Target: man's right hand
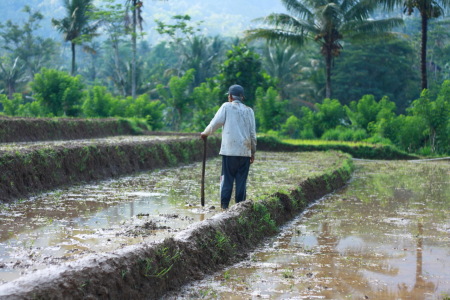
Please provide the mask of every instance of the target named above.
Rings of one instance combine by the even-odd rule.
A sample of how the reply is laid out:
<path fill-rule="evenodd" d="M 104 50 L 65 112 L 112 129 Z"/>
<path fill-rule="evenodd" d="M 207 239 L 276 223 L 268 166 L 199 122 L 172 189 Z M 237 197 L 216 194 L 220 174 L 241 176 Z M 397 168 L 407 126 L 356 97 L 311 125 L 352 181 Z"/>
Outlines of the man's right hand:
<path fill-rule="evenodd" d="M 202 140 L 206 141 L 208 136 L 206 134 L 202 133 L 200 135 L 201 139 L 204 139 Z"/>

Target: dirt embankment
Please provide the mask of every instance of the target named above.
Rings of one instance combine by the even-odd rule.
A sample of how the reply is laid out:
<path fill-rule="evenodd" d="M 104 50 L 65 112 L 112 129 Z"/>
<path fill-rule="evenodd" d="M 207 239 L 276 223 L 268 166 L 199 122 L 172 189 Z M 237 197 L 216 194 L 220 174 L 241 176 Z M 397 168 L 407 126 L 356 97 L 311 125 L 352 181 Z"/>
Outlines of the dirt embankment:
<path fill-rule="evenodd" d="M 136 134 L 136 128 L 132 127 L 131 123 L 124 119 L 92 119 L 36 118 L 26 118 L 10 117 L 0 116 L 0 143 L 23 142 L 50 140 L 61 140 L 78 139 L 95 138 L 119 135 L 127 135 Z"/>
<path fill-rule="evenodd" d="M 72 185 L 76 183 L 104 179 L 151 169 L 173 166 L 182 163 L 187 163 L 201 160 L 203 156 L 203 150 L 202 141 L 198 137 L 194 138 L 185 138 L 162 141 L 152 141 L 103 143 L 84 145 L 77 145 L 76 140 L 72 145 L 59 146 L 34 150 L 25 150 L 0 154 L 0 202 L 6 202 L 25 197 L 37 192 L 44 191 L 67 185 Z M 210 137 L 208 141 L 207 157 L 217 155 L 220 144 L 220 138 Z"/>
<path fill-rule="evenodd" d="M 205 274 L 209 274 L 244 257 L 246 252 L 268 235 L 276 233 L 278 226 L 289 220 L 301 211 L 312 201 L 344 185 L 350 177 L 352 170 L 351 159 L 345 155 L 338 154 L 340 164 L 335 169 L 316 177 L 307 179 L 286 193 L 278 193 L 256 202 L 248 201 L 235 205 L 225 213 L 219 214 L 193 226 L 175 236 L 153 245 L 145 244 L 131 246 L 112 253 L 91 256 L 65 265 L 42 270 L 6 284 L 0 287 L 0 299 L 156 299 L 168 291 L 175 289 L 192 280 L 202 278 Z"/>

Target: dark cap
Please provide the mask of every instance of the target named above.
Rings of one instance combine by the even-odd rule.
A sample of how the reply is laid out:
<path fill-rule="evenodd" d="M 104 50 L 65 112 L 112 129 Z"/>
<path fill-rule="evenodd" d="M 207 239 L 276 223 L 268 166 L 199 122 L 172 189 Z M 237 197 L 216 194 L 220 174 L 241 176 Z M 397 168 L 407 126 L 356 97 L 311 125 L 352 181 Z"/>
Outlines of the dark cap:
<path fill-rule="evenodd" d="M 238 96 L 244 96 L 244 90 L 242 86 L 238 85 L 233 85 L 229 87 L 228 95 Z"/>

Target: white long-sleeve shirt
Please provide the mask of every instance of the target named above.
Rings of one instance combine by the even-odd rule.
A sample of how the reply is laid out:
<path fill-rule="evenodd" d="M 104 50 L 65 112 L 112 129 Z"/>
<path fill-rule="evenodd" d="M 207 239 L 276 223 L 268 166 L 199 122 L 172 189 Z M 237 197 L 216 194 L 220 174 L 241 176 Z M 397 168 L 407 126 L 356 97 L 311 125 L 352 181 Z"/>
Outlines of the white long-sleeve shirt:
<path fill-rule="evenodd" d="M 206 135 L 210 135 L 215 131 L 221 127 L 223 127 L 222 134 L 222 140 L 221 144 L 220 155 L 231 156 L 237 156 L 250 157 L 254 155 L 256 151 L 256 130 L 254 113 L 252 109 L 238 100 L 234 100 L 233 102 L 227 102 L 222 105 L 213 118 L 210 123 L 202 133 Z"/>

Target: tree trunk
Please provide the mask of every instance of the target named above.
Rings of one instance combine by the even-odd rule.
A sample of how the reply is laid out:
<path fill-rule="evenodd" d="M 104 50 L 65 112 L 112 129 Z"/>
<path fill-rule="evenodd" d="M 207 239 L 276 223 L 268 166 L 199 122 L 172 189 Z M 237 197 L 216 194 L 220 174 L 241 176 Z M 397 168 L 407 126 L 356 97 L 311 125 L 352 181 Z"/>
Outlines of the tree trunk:
<path fill-rule="evenodd" d="M 133 6 L 132 11 L 132 59 L 131 90 L 131 94 L 134 100 L 136 97 L 136 58 L 137 54 L 136 37 L 137 17 L 136 6 L 137 4 L 137 0 L 133 0 L 132 3 Z"/>
<path fill-rule="evenodd" d="M 8 86 L 8 97 L 10 100 L 13 99 L 13 96 L 15 92 L 15 82 L 14 82 L 11 80 L 9 80 L 8 83 L 7 88 Z"/>
<path fill-rule="evenodd" d="M 427 81 L 427 60 L 426 56 L 427 48 L 427 39 L 428 21 L 428 17 L 426 14 L 426 12 L 422 12 L 421 15 L 422 26 L 421 31 L 422 29 L 421 48 L 421 89 L 427 89 L 428 86 Z"/>
<path fill-rule="evenodd" d="M 436 130 L 433 128 L 432 127 L 430 134 L 430 144 L 431 152 L 434 153 L 435 153 L 436 141 Z"/>
<path fill-rule="evenodd" d="M 325 97 L 327 98 L 331 98 L 332 93 L 331 82 L 331 70 L 332 58 L 331 49 L 329 46 L 326 50 L 325 60 L 326 64 L 326 90 Z"/>
<path fill-rule="evenodd" d="M 118 87 L 121 91 L 122 95 L 126 97 L 127 96 L 126 87 L 126 83 L 123 75 L 120 68 L 120 61 L 119 48 L 119 44 L 117 39 L 116 39 L 112 41 L 114 52 L 115 71 L 119 82 L 119 86 Z"/>
<path fill-rule="evenodd" d="M 72 61 L 71 74 L 73 76 L 75 75 L 75 71 L 76 65 L 75 67 L 76 62 L 75 57 L 76 52 L 75 52 L 76 50 L 75 45 L 76 47 L 75 43 L 71 42 L 72 57 Z"/>

